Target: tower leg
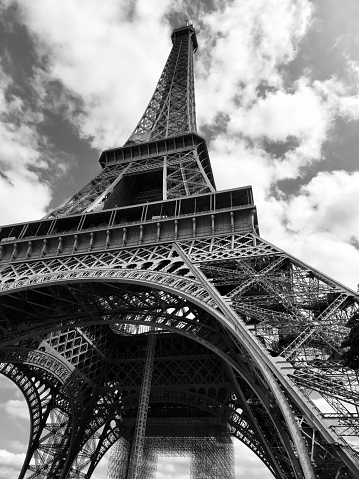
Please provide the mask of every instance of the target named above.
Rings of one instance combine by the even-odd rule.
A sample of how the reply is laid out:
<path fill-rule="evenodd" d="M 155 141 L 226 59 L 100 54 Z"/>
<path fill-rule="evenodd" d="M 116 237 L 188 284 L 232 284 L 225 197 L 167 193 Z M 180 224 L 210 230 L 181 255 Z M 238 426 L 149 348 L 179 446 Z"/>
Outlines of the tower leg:
<path fill-rule="evenodd" d="M 140 476 L 140 472 L 143 461 L 144 440 L 145 438 L 146 425 L 151 386 L 155 350 L 156 336 L 153 330 L 151 330 L 149 336 L 145 364 L 144 373 L 142 381 L 139 401 L 137 418 L 132 446 L 128 463 L 127 479 L 138 479 Z M 122 452 L 124 452 L 123 444 L 116 446 L 115 452 L 121 453 L 121 458 L 117 453 L 112 453 L 108 471 L 116 469 L 116 476 L 111 472 L 111 478 L 122 479 L 121 466 L 125 460 L 122 456 Z M 118 467 L 114 467 L 114 463 L 118 463 Z"/>

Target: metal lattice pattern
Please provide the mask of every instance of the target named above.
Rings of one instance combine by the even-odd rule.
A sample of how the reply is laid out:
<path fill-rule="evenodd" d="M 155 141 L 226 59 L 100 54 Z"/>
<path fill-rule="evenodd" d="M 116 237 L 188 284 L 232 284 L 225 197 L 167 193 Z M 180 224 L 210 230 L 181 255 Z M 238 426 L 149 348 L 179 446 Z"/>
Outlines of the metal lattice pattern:
<path fill-rule="evenodd" d="M 120 477 L 125 477 L 129 458 L 130 450 L 130 445 L 129 441 L 125 440 L 124 438 L 120 438 L 112 447 L 109 462 L 107 474 L 106 479 L 117 479 Z"/>
<path fill-rule="evenodd" d="M 278 353 L 290 354 L 291 363 L 288 372 L 282 370 L 294 389 L 318 391 L 329 399 L 336 412 L 330 416 L 337 438 L 344 439 L 357 431 L 357 416 L 344 404 L 356 401 L 357 375 L 341 365 L 340 361 L 329 359 L 331 349 L 334 354 L 340 347 L 340 342 L 347 331 L 345 324 L 359 307 L 348 291 L 275 248 L 261 240 L 246 235 L 241 237 L 219 238 L 211 244 L 211 250 L 206 261 L 197 263 L 213 285 L 208 291 L 209 297 L 215 293 L 222 295 L 225 304 L 231 305 L 236 314 L 246 323 L 248 328 L 271 353 L 277 348 Z M 103 347 L 110 342 L 107 330 L 95 325 L 103 318 L 113 323 L 113 334 L 123 334 L 121 328 L 111 314 L 111 310 L 121 311 L 123 324 L 151 323 L 164 328 L 173 327 L 210 342 L 231 354 L 223 339 L 223 334 L 207 325 L 202 312 L 196 321 L 196 312 L 190 304 L 155 290 L 150 294 L 135 289 L 114 287 L 109 289 L 107 299 L 93 288 L 93 300 L 89 295 L 91 289 L 87 289 L 66 286 L 68 306 L 60 313 L 67 317 L 76 311 L 76 322 L 80 325 L 90 309 L 94 326 L 81 329 L 81 334 L 71 330 L 49 335 L 50 344 L 79 364 L 79 354 L 86 354 L 90 344 L 92 357 L 88 355 L 89 362 L 99 363 L 99 371 L 103 371 L 101 358 L 111 356 L 111 351 Z M 123 263 L 136 265 L 127 278 L 134 274 L 139 281 L 146 281 L 147 276 L 154 269 L 150 284 L 155 285 L 155 277 L 159 278 L 158 288 L 168 285 L 177 290 L 177 272 L 184 268 L 186 261 L 171 247 L 140 248 L 124 251 Z M 283 449 L 275 435 L 267 432 L 272 426 L 262 401 L 248 393 L 254 418 L 261 424 L 268 423 L 263 432 L 272 449 Z M 182 248 L 192 256 L 192 261 L 202 257 L 204 246 L 209 244 L 201 240 L 182 243 Z M 332 464 L 333 469 L 338 466 L 336 460 L 328 461 L 328 449 L 317 436 L 312 445 L 314 451 L 326 450 L 326 455 L 317 462 Z M 81 280 L 82 276 L 78 269 L 79 262 L 72 259 L 67 262 L 57 262 L 64 272 L 70 267 L 75 268 L 72 272 L 80 275 L 71 277 L 76 281 Z M 28 297 L 27 302 L 33 305 L 33 312 L 27 308 L 27 315 L 41 317 L 39 308 L 43 303 L 43 294 L 38 290 L 38 304 Z M 92 257 L 102 268 L 120 259 L 119 253 L 105 253 L 100 262 Z M 195 280 L 195 270 L 187 265 L 190 284 L 195 284 L 198 292 L 204 287 L 199 278 Z M 177 384 L 180 377 L 186 378 L 191 364 L 183 364 L 182 370 L 173 381 Z M 55 288 L 52 293 L 55 302 L 60 300 L 64 309 L 64 294 Z M 167 375 L 159 373 L 158 384 L 169 384 Z M 151 313 L 151 305 L 166 304 L 167 308 L 158 310 Z M 134 378 L 142 377 L 140 371 L 135 368 L 128 376 Z M 86 368 L 82 371 L 90 378 L 97 374 Z M 275 458 L 285 471 L 284 456 L 281 452 L 282 458 Z M 299 413 L 303 431 L 312 427 L 305 423 Z M 283 424 L 277 424 L 279 437 L 284 434 Z M 13 301 L 17 294 L 28 296 L 29 292 L 18 292 L 11 295 Z M 49 268 L 43 259 L 36 267 Z M 246 366 L 255 367 L 252 359 L 248 357 Z M 213 366 L 203 364 L 205 371 L 213 370 Z M 286 467 L 290 470 L 292 460 L 288 458 Z M 318 321 L 327 326 L 318 330 Z M 120 367 L 116 366 L 117 373 L 124 377 Z M 186 284 L 183 277 L 179 277 L 183 288 Z M 334 372 L 340 380 L 341 387 L 333 376 Z M 207 377 L 206 383 L 213 383 L 213 378 Z M 81 343 L 85 349 L 76 352 Z M 159 371 L 166 371 L 166 365 L 162 365 Z M 55 310 L 54 305 L 48 304 L 51 311 Z M 314 332 L 307 334 L 308 328 L 313 328 Z M 224 245 L 230 245 L 232 249 L 224 249 Z M 54 324 L 59 324 L 55 313 Z M 83 267 L 90 266 L 87 259 Z M 163 266 L 164 271 L 160 272 L 159 264 Z M 15 282 L 12 287 L 23 285 Z M 145 309 L 141 315 L 141 303 Z M 294 330 L 297 336 L 291 340 Z M 257 375 L 256 370 L 252 368 L 252 374 Z M 284 368 L 290 363 L 283 361 Z M 66 348 L 67 340 L 72 346 Z M 342 382 L 347 377 L 345 388 Z M 255 444 L 251 438 L 248 444 Z M 237 339 L 235 347 L 240 347 Z M 318 350 L 322 355 L 318 360 Z M 151 256 L 155 261 L 148 261 Z M 184 383 L 190 382 L 189 377 Z"/>
<path fill-rule="evenodd" d="M 206 183 L 206 176 L 201 168 L 196 151 L 194 150 L 183 155 L 176 155 L 177 157 L 175 163 L 171 158 L 167 165 L 167 199 L 192 195 L 207 192 L 211 190 L 208 179 Z"/>
<path fill-rule="evenodd" d="M 156 139 L 176 136 L 184 133 L 196 131 L 193 73 L 193 43 L 191 38 L 194 34 L 193 28 L 187 28 L 180 32 L 174 37 L 174 41 L 172 49 L 153 96 L 144 114 L 139 123 L 130 137 L 127 144 L 145 142 Z"/>
<path fill-rule="evenodd" d="M 114 186 L 118 181 L 122 172 L 123 172 L 126 166 L 120 165 L 104 168 L 99 174 L 71 198 L 48 214 L 46 218 L 52 218 L 64 216 L 101 209 L 107 196 L 112 190 Z"/>
<path fill-rule="evenodd" d="M 148 423 L 148 434 L 145 441 L 144 454 L 144 463 L 139 475 L 142 479 L 155 479 L 156 465 L 159 456 L 173 457 L 178 456 L 189 456 L 191 460 L 190 465 L 191 477 L 203 479 L 234 479 L 234 454 L 232 441 L 225 424 L 211 420 L 196 418 L 190 419 L 184 424 L 173 418 L 166 420 L 153 420 Z M 112 476 L 107 475 L 108 479 Z"/>
<path fill-rule="evenodd" d="M 31 413 L 31 437 L 23 468 L 19 477 L 34 478 L 46 478 L 53 474 L 57 474 L 58 470 L 64 468 L 66 462 L 69 458 L 62 452 L 69 447 L 71 442 L 78 432 L 82 417 L 82 404 L 81 391 L 75 378 L 71 377 L 69 369 L 60 361 L 50 354 L 25 348 L 13 350 L 2 351 L 0 355 L 1 367 L 1 372 L 6 375 L 20 387 L 28 403 Z M 5 366 L 10 363 L 18 366 Z"/>
<path fill-rule="evenodd" d="M 81 478 L 93 470 L 108 449 L 113 445 L 111 452 L 112 457 L 109 466 L 109 474 L 114 476 L 128 466 L 123 464 L 123 460 L 128 461 L 127 454 L 130 449 L 131 433 L 134 423 L 126 424 L 125 419 L 115 412 L 113 399 L 108 397 L 103 399 L 97 407 L 101 414 L 92 421 L 97 430 L 90 435 L 88 441 L 82 446 L 78 456 L 74 462 L 71 478 Z M 216 413 L 224 425 L 229 421 L 231 433 L 250 447 L 268 466 L 272 470 L 271 462 L 267 462 L 266 455 L 257 440 L 245 419 L 219 403 L 194 394 L 161 389 L 163 390 L 151 393 L 150 400 L 152 404 L 165 402 L 170 407 L 172 403 L 171 413 L 177 410 L 175 405 L 182 404 L 187 404 L 187 413 L 191 412 L 195 418 L 200 410 L 205 410 L 209 413 Z M 139 398 L 137 395 L 121 403 L 125 410 L 137 407 Z M 118 457 L 115 452 L 118 447 L 125 447 L 127 452 L 122 449 Z M 145 454 L 147 449 L 145 439 Z M 159 421 L 151 418 L 150 421 Z M 117 446 L 113 444 L 118 440 Z M 178 421 L 177 418 L 170 421 Z M 144 463 L 145 468 L 149 464 Z"/>
<path fill-rule="evenodd" d="M 134 435 L 129 462 L 127 475 L 129 479 L 135 479 L 138 477 L 139 471 L 142 465 L 142 458 L 144 450 L 144 440 L 145 436 L 149 404 L 155 351 L 156 336 L 153 331 L 150 331 L 146 354 L 138 407 L 138 410 Z"/>

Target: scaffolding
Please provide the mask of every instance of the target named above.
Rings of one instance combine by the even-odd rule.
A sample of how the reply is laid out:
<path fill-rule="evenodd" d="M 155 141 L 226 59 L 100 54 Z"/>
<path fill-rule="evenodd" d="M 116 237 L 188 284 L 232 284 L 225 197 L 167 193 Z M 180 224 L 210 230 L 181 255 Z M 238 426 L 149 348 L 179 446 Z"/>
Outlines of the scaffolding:
<path fill-rule="evenodd" d="M 147 421 L 146 435 L 143 442 L 143 459 L 138 469 L 138 479 L 155 479 L 158 461 L 158 457 L 190 457 L 190 473 L 191 479 L 234 479 L 235 475 L 234 466 L 234 450 L 232 438 L 227 425 L 217 418 L 200 417 L 194 418 L 152 418 Z M 107 479 L 118 479 L 126 477 L 126 465 L 128 461 L 129 449 L 129 442 L 121 438 L 112 448 Z"/>

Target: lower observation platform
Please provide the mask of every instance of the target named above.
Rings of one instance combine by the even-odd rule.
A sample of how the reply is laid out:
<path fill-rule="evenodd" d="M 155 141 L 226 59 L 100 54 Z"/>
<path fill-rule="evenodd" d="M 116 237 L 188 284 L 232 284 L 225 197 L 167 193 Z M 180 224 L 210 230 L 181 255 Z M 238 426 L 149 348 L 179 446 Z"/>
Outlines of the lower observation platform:
<path fill-rule="evenodd" d="M 185 197 L 164 201 L 154 202 L 96 212 L 4 226 L 0 230 L 0 262 L 9 262 L 28 261 L 45 257 L 80 254 L 95 250 L 131 247 L 156 243 L 170 242 L 233 233 L 258 232 L 258 221 L 251 186 Z"/>

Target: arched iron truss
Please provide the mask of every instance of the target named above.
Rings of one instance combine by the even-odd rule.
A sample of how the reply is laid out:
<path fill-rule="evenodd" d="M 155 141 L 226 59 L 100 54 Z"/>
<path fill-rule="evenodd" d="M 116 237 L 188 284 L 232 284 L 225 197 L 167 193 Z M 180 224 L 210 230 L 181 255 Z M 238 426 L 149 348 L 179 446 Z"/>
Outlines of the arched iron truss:
<path fill-rule="evenodd" d="M 25 290 L 20 291 L 19 301 L 24 304 L 27 311 L 33 316 L 28 307 L 29 303 L 34 304 L 34 298 L 30 299 L 29 294 L 33 291 L 39 300 L 36 309 L 36 316 L 41 328 L 32 320 L 33 329 L 29 324 L 24 331 L 24 326 L 27 322 L 27 318 L 23 316 L 24 322 L 19 326 L 23 330 L 23 334 L 18 330 L 13 333 L 18 340 L 23 336 L 23 341 L 30 337 L 39 337 L 52 329 L 46 346 L 49 351 L 51 346 L 61 352 L 62 356 L 74 363 L 76 358 L 73 357 L 74 349 L 72 344 L 68 345 L 68 356 L 57 341 L 61 334 L 58 329 L 60 325 L 69 328 L 75 324 L 80 328 L 109 324 L 114 327 L 118 325 L 118 319 L 113 319 L 114 315 L 122 314 L 121 323 L 146 326 L 152 323 L 165 331 L 178 331 L 187 338 L 191 338 L 203 344 L 208 344 L 206 338 L 213 338 L 220 333 L 220 329 L 215 326 L 209 314 L 195 307 L 187 300 L 160 290 L 143 287 L 139 288 L 135 283 L 131 289 L 130 285 L 102 283 L 75 283 L 69 287 L 68 281 L 64 287 L 68 293 L 71 289 L 71 297 L 76 300 L 71 303 L 67 300 L 60 313 L 71 319 L 71 323 L 61 324 L 57 317 L 49 317 L 49 309 L 55 312 L 56 298 L 64 297 L 60 290 L 56 290 L 51 285 L 51 292 L 55 303 L 47 306 L 41 311 L 42 295 L 49 295 L 44 287 L 39 290 L 26 290 L 26 299 L 21 295 Z M 235 411 L 208 397 L 202 394 L 202 399 L 191 406 L 208 412 L 214 415 L 218 408 L 227 411 L 221 414 L 229 425 L 233 434 L 242 440 L 253 449 L 256 454 L 273 470 L 271 463 L 253 435 L 248 435 L 248 425 Z M 19 357 L 14 359 L 15 354 L 13 349 L 5 349 L 2 360 L 7 362 L 16 361 L 29 361 L 34 360 L 35 364 L 41 364 L 38 359 L 46 353 L 35 354 L 33 350 L 24 350 L 18 349 Z M 103 289 L 104 285 L 107 290 L 107 298 L 102 296 L 101 300 L 102 316 L 95 314 L 90 322 L 85 310 L 78 306 L 85 304 L 86 297 L 87 309 L 92 301 L 98 301 L 98 288 Z M 177 397 L 177 403 L 183 403 L 185 396 L 195 398 L 196 394 L 185 391 L 181 393 L 181 399 Z M 186 363 L 180 374 L 188 376 L 190 363 Z M 86 375 L 95 374 L 92 357 L 91 359 L 92 371 L 83 369 Z M 215 376 L 206 379 L 208 384 L 215 383 Z M 214 364 L 210 363 L 204 366 L 209 372 Z M 81 291 L 81 286 L 89 286 L 91 290 Z M 96 419 L 95 428 L 103 427 L 104 423 L 99 424 Z M 164 402 L 171 402 L 170 398 L 163 397 Z M 162 311 L 156 312 L 158 305 L 162 306 Z M 217 345 L 211 345 L 213 350 L 218 350 Z M 168 282 L 169 274 L 163 277 Z M 136 308 L 131 308 L 130 304 L 136 304 Z M 157 395 L 157 401 L 162 389 L 163 385 Z M 110 411 L 107 403 L 105 410 Z M 62 284 L 58 284 L 57 288 L 62 288 Z M 89 298 L 92 290 L 92 299 Z M 201 334 L 195 334 L 201 330 Z M 123 303 L 121 307 L 119 300 Z"/>
<path fill-rule="evenodd" d="M 39 350 L 24 347 L 8 348 L 0 352 L 1 363 L 0 372 L 13 381 L 22 392 L 28 404 L 30 415 L 30 437 L 28 449 L 22 470 L 19 477 L 23 477 L 31 471 L 38 477 L 39 473 L 47 477 L 61 468 L 65 468 L 69 459 L 64 452 L 72 447 L 82 419 L 82 402 L 81 391 L 78 381 L 73 376 L 67 365 L 53 355 L 43 351 L 45 346 L 41 346 Z"/>
<path fill-rule="evenodd" d="M 246 291 L 254 281 L 247 285 L 243 280 L 244 272 L 223 267 L 222 260 L 220 275 L 214 264 L 207 262 L 199 269 L 187 261 L 184 253 L 172 246 L 161 249 L 162 256 L 158 255 L 160 247 L 138 249 L 130 253 L 136 260 L 134 269 L 127 260 L 125 268 L 105 268 L 102 260 L 100 268 L 78 269 L 78 264 L 84 265 L 84 258 L 71 259 L 72 271 L 66 260 L 50 259 L 52 263 L 57 260 L 63 269 L 50 274 L 39 275 L 37 268 L 46 268 L 46 259 L 28 265 L 37 274 L 32 277 L 17 279 L 15 262 L 10 268 L 16 279 L 10 282 L 5 270 L 3 311 L 15 311 L 22 318 L 20 322 L 11 321 L 12 328 L 4 337 L 9 348 L 12 341 L 32 337 L 47 338 L 47 342 L 55 349 L 63 347 L 57 339 L 65 333 L 58 333 L 60 327 L 67 331 L 97 328 L 93 335 L 98 338 L 100 329 L 122 338 L 121 325 L 134 325 L 138 330 L 151 324 L 164 331 L 173 331 L 204 345 L 228 365 L 246 402 L 251 404 L 252 420 L 259 424 L 268 421 L 267 431 L 262 427 L 262 443 L 267 443 L 265 452 L 258 453 L 268 465 L 277 462 L 276 474 L 293 474 L 288 471 L 298 460 L 292 452 L 293 446 L 285 416 L 278 407 L 278 400 L 268 384 L 268 370 L 259 370 L 252 357 L 253 345 L 250 354 L 239 333 L 239 326 L 244 328 L 260 352 L 264 349 L 263 335 L 259 335 L 259 340 L 248 333 L 240 308 L 245 308 L 249 318 L 259 313 L 271 316 L 273 322 L 280 316 L 287 319 L 288 313 L 277 313 L 261 305 L 246 305 L 247 298 L 238 305 L 227 293 L 220 302 L 215 302 L 214 297 L 221 297 L 211 284 L 204 280 L 206 274 L 217 272 L 216 281 L 235 285 L 232 290 L 239 295 L 238 277 L 244 282 L 240 291 Z M 297 374 L 285 377 L 299 397 L 291 406 L 306 444 L 312 443 L 313 454 L 318 454 L 318 466 L 327 468 L 330 463 L 334 469 L 338 463 L 336 448 L 328 445 L 318 432 L 313 433 L 315 423 L 310 423 L 300 407 L 304 394 L 293 381 L 304 381 L 300 367 Z M 262 268 L 283 271 L 283 264 L 288 265 L 290 259 L 281 252 L 268 258 L 256 257 Z M 91 358 L 91 368 L 84 369 L 86 377 L 90 374 L 101 377 L 101 360 L 97 371 Z M 67 352 L 60 349 L 62 357 L 71 362 L 75 360 L 72 344 Z M 345 314 L 350 315 L 356 307 L 352 300 Z M 288 300 L 282 289 L 277 294 L 283 302 Z M 280 450 L 276 457 L 268 458 L 268 451 Z M 107 254 L 107 259 L 115 257 L 119 266 L 118 253 Z M 344 391 L 345 398 L 353 397 L 354 392 Z M 270 297 L 261 296 L 261 303 L 270 301 Z M 148 256 L 151 252 L 157 258 L 148 262 Z M 323 388 L 322 382 L 314 386 L 319 391 Z M 192 256 L 198 251 L 192 242 Z M 185 276 L 176 274 L 177 271 L 187 271 Z M 273 420 L 277 431 L 277 436 L 273 434 Z M 311 405 L 311 411 L 315 411 L 322 421 L 322 417 Z M 90 342 L 91 334 L 86 334 L 86 340 Z M 253 277 L 255 272 L 251 271 L 247 275 Z M 259 281 L 263 281 L 263 275 L 258 275 Z M 291 317 L 293 322 L 297 319 L 292 313 Z M 267 243 L 261 249 L 268 249 Z M 19 265 L 22 272 L 25 265 Z M 107 341 L 102 332 L 103 342 Z M 345 313 L 340 308 L 340 316 Z M 321 278 L 317 277 L 318 285 Z"/>
<path fill-rule="evenodd" d="M 169 404 L 189 406 L 193 411 L 195 415 L 206 413 L 209 417 L 216 416 L 229 425 L 231 434 L 250 447 L 267 466 L 275 474 L 271 464 L 267 459 L 265 453 L 246 420 L 231 408 L 224 406 L 219 402 L 197 393 L 190 392 L 185 390 L 179 391 L 162 389 L 153 391 L 150 396 L 150 401 L 152 405 L 161 404 L 165 403 Z M 138 406 L 139 396 L 135 394 L 126 398 L 118 405 L 122 415 L 121 420 L 118 411 L 107 410 L 107 415 L 103 418 L 103 422 L 87 441 L 81 448 L 79 456 L 75 462 L 78 466 L 77 468 L 73 467 L 73 475 L 69 477 L 82 477 L 78 475 L 85 469 L 89 467 L 93 470 L 107 451 L 121 438 L 130 439 L 131 420 L 128 421 L 126 426 L 126 413 L 132 409 L 136 410 Z M 106 430 L 106 439 L 104 439 L 104 430 Z M 94 457 L 94 451 L 96 451 L 96 457 Z"/>

